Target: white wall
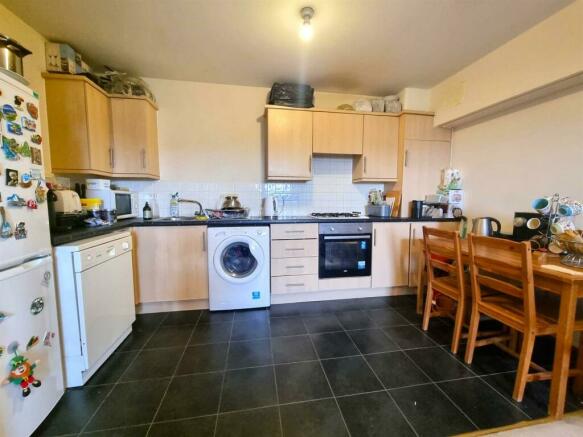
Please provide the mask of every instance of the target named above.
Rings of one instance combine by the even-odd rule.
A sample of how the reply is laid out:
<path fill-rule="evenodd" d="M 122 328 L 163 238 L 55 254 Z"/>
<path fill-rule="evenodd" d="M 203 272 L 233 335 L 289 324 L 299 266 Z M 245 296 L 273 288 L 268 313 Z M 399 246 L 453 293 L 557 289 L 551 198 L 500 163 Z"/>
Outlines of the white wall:
<path fill-rule="evenodd" d="M 453 130 L 452 158 L 453 166 L 463 171 L 466 196 L 464 212 L 470 216 L 492 216 L 500 219 L 506 232 L 512 232 L 512 220 L 514 211 L 532 211 L 530 204 L 534 198 L 555 193 L 583 200 L 583 88 L 579 87 L 554 97 L 470 126 Z M 583 217 L 579 217 L 578 225 L 583 227 Z"/>

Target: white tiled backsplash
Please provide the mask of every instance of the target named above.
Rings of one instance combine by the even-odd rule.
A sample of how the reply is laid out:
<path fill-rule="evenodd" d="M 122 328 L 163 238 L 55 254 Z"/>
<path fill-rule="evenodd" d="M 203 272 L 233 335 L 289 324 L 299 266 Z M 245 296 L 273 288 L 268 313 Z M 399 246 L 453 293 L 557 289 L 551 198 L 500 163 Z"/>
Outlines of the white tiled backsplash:
<path fill-rule="evenodd" d="M 229 193 L 236 193 L 244 207 L 250 208 L 250 216 L 262 216 L 262 199 L 270 194 L 280 197 L 286 202 L 283 214 L 289 216 L 307 215 L 314 211 L 323 212 L 344 212 L 355 211 L 364 212 L 369 190 L 374 189 L 383 189 L 383 184 L 352 184 L 352 157 L 314 157 L 313 162 L 313 180 L 306 182 L 284 183 L 271 182 L 254 184 L 250 183 L 176 182 L 167 180 L 153 181 L 141 181 L 119 180 L 113 182 L 121 187 L 127 187 L 139 193 L 140 212 L 147 200 L 152 207 L 155 216 L 169 216 L 169 204 L 171 193 L 179 192 L 180 197 L 200 201 L 204 208 L 221 208 L 222 196 Z M 192 215 L 195 209 L 195 205 L 180 203 L 180 216 Z"/>

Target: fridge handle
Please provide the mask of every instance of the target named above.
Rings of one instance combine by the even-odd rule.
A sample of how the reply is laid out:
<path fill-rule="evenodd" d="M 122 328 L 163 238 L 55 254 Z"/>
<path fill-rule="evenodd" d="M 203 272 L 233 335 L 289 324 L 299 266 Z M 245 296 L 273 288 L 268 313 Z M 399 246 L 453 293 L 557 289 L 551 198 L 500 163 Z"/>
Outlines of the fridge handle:
<path fill-rule="evenodd" d="M 46 262 L 45 257 L 37 258 L 23 264 L 4 270 L 0 271 L 0 282 L 22 274 L 34 269 L 39 266 Z"/>

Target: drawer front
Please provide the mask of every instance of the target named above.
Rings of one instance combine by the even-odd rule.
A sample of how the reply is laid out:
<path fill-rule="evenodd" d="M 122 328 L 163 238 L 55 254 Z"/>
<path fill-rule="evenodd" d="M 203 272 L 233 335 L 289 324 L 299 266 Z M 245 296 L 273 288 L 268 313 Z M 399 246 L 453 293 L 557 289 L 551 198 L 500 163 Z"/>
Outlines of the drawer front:
<path fill-rule="evenodd" d="M 318 257 L 304 257 L 302 258 L 276 258 L 271 260 L 271 276 L 275 277 L 278 276 L 303 275 L 318 274 Z"/>
<path fill-rule="evenodd" d="M 281 224 L 271 225 L 271 236 L 272 240 L 281 240 L 314 238 L 318 238 L 318 224 L 314 223 L 308 224 Z"/>
<path fill-rule="evenodd" d="M 272 258 L 287 258 L 310 257 L 318 257 L 318 239 L 312 239 L 310 240 L 277 240 L 271 242 L 271 254 Z"/>
<path fill-rule="evenodd" d="M 282 276 L 271 278 L 271 294 L 282 294 L 317 291 L 318 287 L 318 274 L 312 275 Z"/>

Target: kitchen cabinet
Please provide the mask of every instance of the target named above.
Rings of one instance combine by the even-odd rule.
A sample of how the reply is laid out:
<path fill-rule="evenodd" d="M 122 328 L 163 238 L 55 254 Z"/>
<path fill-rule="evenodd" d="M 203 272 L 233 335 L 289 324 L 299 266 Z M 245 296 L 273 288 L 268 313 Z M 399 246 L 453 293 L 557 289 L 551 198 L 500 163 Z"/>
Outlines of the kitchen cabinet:
<path fill-rule="evenodd" d="M 136 303 L 140 303 L 208 299 L 207 226 L 153 226 L 151 227 L 139 227 L 133 228 L 134 247 L 134 260 L 136 296 Z"/>
<path fill-rule="evenodd" d="M 106 176 L 112 176 L 111 114 L 108 95 L 102 90 L 90 81 L 82 76 L 45 74 L 45 85 L 49 133 L 51 140 L 51 160 L 53 173 L 67 173 L 90 174 Z"/>
<path fill-rule="evenodd" d="M 157 118 L 157 107 L 149 100 L 145 98 L 126 96 L 111 96 L 112 129 L 113 133 L 113 171 L 116 177 L 139 178 L 148 178 L 155 179 L 159 178 Z"/>
<path fill-rule="evenodd" d="M 353 164 L 353 182 L 387 182 L 396 181 L 398 176 L 397 172 L 398 152 L 399 126 L 399 117 L 364 115 L 362 156 L 355 157 Z"/>
<path fill-rule="evenodd" d="M 411 287 L 416 287 L 418 282 L 419 270 L 418 272 L 419 258 L 423 252 L 423 228 L 424 226 L 437 229 L 449 231 L 454 231 L 458 229 L 459 225 L 459 221 L 455 221 L 451 222 L 411 222 L 410 241 L 409 272 L 408 285 Z"/>
<path fill-rule="evenodd" d="M 312 112 L 289 109 L 267 108 L 267 180 L 308 180 L 312 178 Z"/>
<path fill-rule="evenodd" d="M 401 115 L 404 129 L 403 135 L 405 139 L 433 141 L 451 141 L 451 129 L 438 127 L 434 127 L 434 117 L 430 115 L 408 114 Z"/>
<path fill-rule="evenodd" d="M 363 152 L 363 115 L 359 114 L 352 114 L 329 112 L 313 112 L 313 153 L 318 154 L 353 155 L 361 155 Z"/>
<path fill-rule="evenodd" d="M 373 224 L 373 244 L 371 278 L 373 288 L 382 287 L 386 287 L 407 286 L 408 282 L 409 260 L 409 247 L 410 223 L 406 222 L 378 222 Z"/>

